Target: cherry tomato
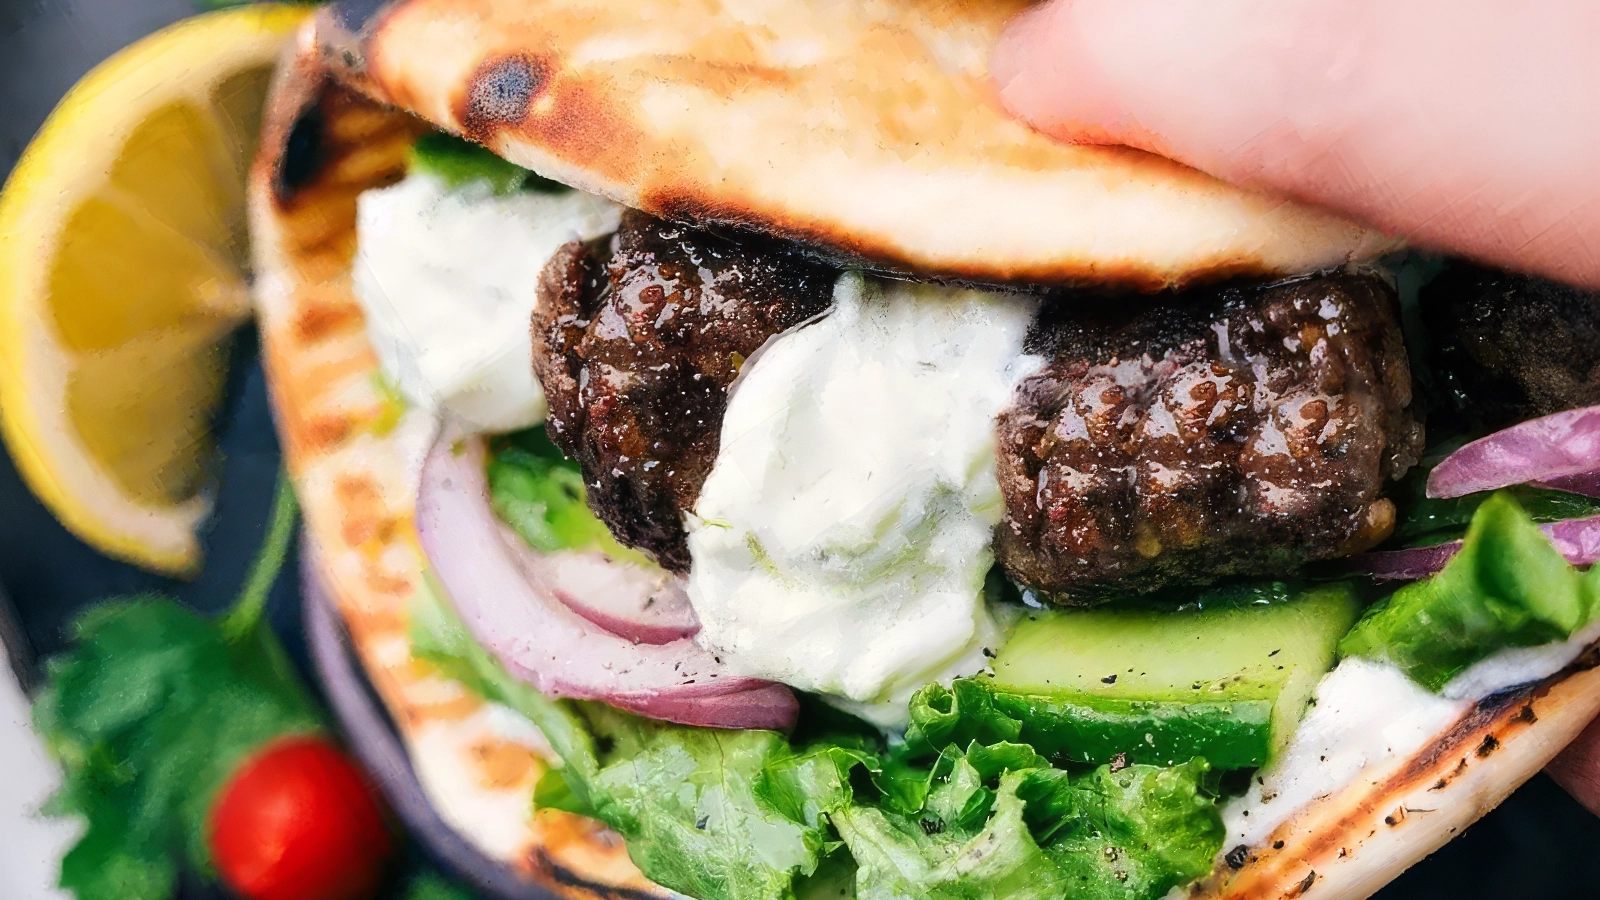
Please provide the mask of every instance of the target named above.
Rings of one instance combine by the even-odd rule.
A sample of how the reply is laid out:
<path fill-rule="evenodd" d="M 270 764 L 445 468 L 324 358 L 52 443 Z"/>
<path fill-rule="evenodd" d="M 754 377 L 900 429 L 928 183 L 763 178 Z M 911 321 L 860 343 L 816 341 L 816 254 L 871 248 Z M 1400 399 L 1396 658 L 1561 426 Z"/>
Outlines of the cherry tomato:
<path fill-rule="evenodd" d="M 214 863 L 225 885 L 249 900 L 367 900 L 375 894 L 391 847 L 391 838 L 377 802 L 364 776 L 344 753 L 320 737 L 296 736 L 272 741 L 246 760 L 220 791 L 211 811 L 208 830 Z"/>

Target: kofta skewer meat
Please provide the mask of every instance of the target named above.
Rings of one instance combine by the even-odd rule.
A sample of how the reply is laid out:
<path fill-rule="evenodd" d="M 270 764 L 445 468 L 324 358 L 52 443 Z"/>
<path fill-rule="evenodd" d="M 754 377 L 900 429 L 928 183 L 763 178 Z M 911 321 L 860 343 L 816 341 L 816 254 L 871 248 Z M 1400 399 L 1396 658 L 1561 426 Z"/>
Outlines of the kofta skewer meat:
<path fill-rule="evenodd" d="M 548 431 L 553 441 L 581 465 L 590 505 L 621 543 L 650 552 L 665 569 L 686 573 L 690 564 L 681 512 L 692 508 L 716 458 L 728 390 L 744 362 L 770 338 L 817 315 L 830 305 L 837 272 L 778 244 L 753 237 L 735 241 L 631 211 L 625 214 L 618 231 L 604 246 L 567 244 L 543 271 L 533 324 L 534 366 L 549 401 Z"/>
<path fill-rule="evenodd" d="M 1423 432 L 1410 407 L 1411 383 L 1393 292 L 1371 275 L 1335 274 L 1264 286 L 1193 292 L 1130 312 L 1085 316 L 1064 303 L 1047 304 L 1029 337 L 1029 350 L 1049 359 L 1042 370 L 1025 380 L 997 423 L 999 477 L 1006 508 L 996 544 L 997 557 L 1014 579 L 1057 603 L 1088 603 L 1176 584 L 1197 585 L 1234 575 L 1285 575 L 1304 562 L 1356 553 L 1382 540 L 1393 527 L 1394 505 L 1381 497 L 1386 482 L 1403 474 L 1420 452 Z"/>
<path fill-rule="evenodd" d="M 996 540 L 996 556 L 1016 581 L 1059 603 L 1081 603 L 1236 575 L 1285 575 L 1304 562 L 1355 553 L 1382 540 L 1393 526 L 1393 505 L 1382 497 L 1385 484 L 1412 466 L 1421 448 L 1422 430 L 1411 409 L 1411 382 L 1392 290 L 1374 276 L 1332 273 L 1272 285 L 1196 290 L 1151 301 L 1093 303 L 1071 295 L 1045 301 L 1026 348 L 1048 362 L 1024 382 L 996 422 L 999 479 L 1006 507 Z M 607 244 L 566 246 L 544 272 L 534 324 L 535 366 L 550 404 L 549 434 L 583 468 L 591 505 L 621 543 L 648 551 L 669 570 L 686 573 L 690 563 L 682 521 L 715 462 L 728 390 L 743 363 L 769 339 L 827 310 L 837 272 L 776 243 L 731 240 L 631 212 Z"/>
<path fill-rule="evenodd" d="M 1470 431 L 1492 430 L 1564 410 L 1600 404 L 1600 292 L 1586 291 L 1533 276 L 1502 272 L 1469 265 L 1456 265 L 1421 291 L 1421 311 L 1430 343 L 1429 362 L 1444 394 L 1445 407 Z"/>

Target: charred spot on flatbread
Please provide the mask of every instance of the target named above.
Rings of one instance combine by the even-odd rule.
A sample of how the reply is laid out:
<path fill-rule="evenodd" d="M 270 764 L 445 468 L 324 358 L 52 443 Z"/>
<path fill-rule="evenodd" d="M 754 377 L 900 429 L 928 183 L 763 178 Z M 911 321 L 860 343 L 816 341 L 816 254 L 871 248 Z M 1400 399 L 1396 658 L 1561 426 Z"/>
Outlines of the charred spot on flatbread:
<path fill-rule="evenodd" d="M 469 80 L 459 116 L 468 135 L 482 143 L 500 128 L 518 125 L 526 119 L 531 105 L 547 84 L 549 75 L 546 65 L 537 58 L 524 54 L 513 54 L 484 62 Z"/>
<path fill-rule="evenodd" d="M 279 158 L 274 186 L 278 203 L 288 203 L 298 190 L 312 181 L 319 171 L 325 159 L 325 150 L 323 142 L 323 119 L 320 104 L 312 104 L 302 111 L 291 126 L 282 153 Z"/>

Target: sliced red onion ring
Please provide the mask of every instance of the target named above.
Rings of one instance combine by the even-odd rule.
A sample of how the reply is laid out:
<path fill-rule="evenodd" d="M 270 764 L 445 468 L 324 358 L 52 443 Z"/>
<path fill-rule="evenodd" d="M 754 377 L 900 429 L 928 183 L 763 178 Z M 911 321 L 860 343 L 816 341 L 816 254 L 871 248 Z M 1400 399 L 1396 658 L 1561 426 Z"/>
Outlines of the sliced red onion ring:
<path fill-rule="evenodd" d="M 1462 548 L 1461 540 L 1432 546 L 1390 551 L 1365 552 L 1350 559 L 1352 567 L 1379 580 L 1416 580 L 1437 573 Z M 1590 565 L 1600 562 L 1600 516 L 1544 524 L 1539 527 L 1572 565 Z"/>
<path fill-rule="evenodd" d="M 424 463 L 417 506 L 418 533 L 433 570 L 472 634 L 514 674 L 550 697 L 599 700 L 648 717 L 696 726 L 783 729 L 792 726 L 798 713 L 798 701 L 786 686 L 730 673 L 721 662 L 686 638 L 659 645 L 635 643 L 604 629 L 573 612 L 519 563 L 516 549 L 523 544 L 495 518 L 488 499 L 482 442 L 470 439 L 453 448 L 454 439 L 447 434 L 434 445 Z"/>
<path fill-rule="evenodd" d="M 617 562 L 598 551 L 541 553 L 516 540 L 511 548 L 532 581 L 547 585 L 555 597 L 579 615 L 606 630 L 637 643 L 664 644 L 694 636 L 701 626 L 689 601 L 682 578 L 663 571 L 651 571 L 638 566 Z"/>
<path fill-rule="evenodd" d="M 1521 423 L 1465 445 L 1436 466 L 1428 476 L 1427 491 L 1428 497 L 1449 498 L 1530 482 L 1557 483 L 1564 479 L 1581 478 L 1577 483 L 1595 485 L 1600 479 L 1600 405 L 1558 413 Z"/>

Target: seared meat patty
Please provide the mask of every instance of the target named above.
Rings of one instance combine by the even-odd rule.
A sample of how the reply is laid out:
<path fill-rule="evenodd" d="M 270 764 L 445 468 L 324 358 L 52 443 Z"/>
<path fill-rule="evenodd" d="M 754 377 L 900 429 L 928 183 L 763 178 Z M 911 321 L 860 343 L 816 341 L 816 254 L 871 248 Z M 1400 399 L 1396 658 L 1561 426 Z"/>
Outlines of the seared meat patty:
<path fill-rule="evenodd" d="M 1572 408 L 1600 404 L 1600 295 L 1535 277 L 1462 266 L 1444 274 L 1422 291 L 1422 309 L 1432 346 L 1429 357 L 1455 411 L 1471 426 L 1499 428 L 1519 421 Z"/>
<path fill-rule="evenodd" d="M 1000 482 L 1006 507 L 995 550 L 1014 579 L 1059 603 L 1086 603 L 1178 583 L 1197 586 L 1228 575 L 1280 575 L 1302 562 L 1358 552 L 1384 538 L 1393 527 L 1393 504 L 1379 497 L 1385 482 L 1410 468 L 1421 448 L 1422 431 L 1410 408 L 1411 384 L 1393 292 L 1375 277 L 1339 274 L 1262 287 L 1237 287 L 1182 296 L 1133 311 L 1085 317 L 1077 304 L 1049 304 L 1029 337 L 1029 350 L 1047 356 L 1047 366 L 1023 382 L 998 422 Z"/>
<path fill-rule="evenodd" d="M 777 245 L 749 237 L 737 242 L 630 211 L 606 247 L 568 244 L 542 274 L 533 326 L 535 370 L 549 402 L 548 431 L 552 440 L 582 466 L 591 506 L 621 543 L 651 552 L 664 568 L 685 573 L 690 563 L 680 511 L 691 509 L 716 458 L 728 388 L 746 359 L 771 337 L 827 309 L 837 273 Z"/>

